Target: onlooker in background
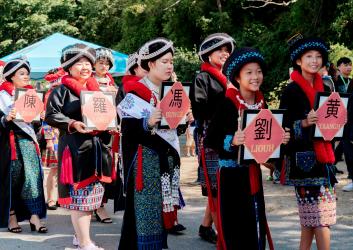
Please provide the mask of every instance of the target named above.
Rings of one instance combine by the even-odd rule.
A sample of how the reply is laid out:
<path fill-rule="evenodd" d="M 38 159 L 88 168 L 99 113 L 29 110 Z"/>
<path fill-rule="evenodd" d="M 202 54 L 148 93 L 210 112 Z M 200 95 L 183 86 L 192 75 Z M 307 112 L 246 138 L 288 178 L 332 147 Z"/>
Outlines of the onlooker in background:
<path fill-rule="evenodd" d="M 346 125 L 344 129 L 344 136 L 345 140 L 344 143 L 349 143 L 349 146 L 351 151 L 346 153 L 349 153 L 349 159 L 351 159 L 353 153 L 352 146 L 351 142 L 353 141 L 353 94 L 352 94 L 349 99 L 347 107 L 348 115 L 348 120 Z M 347 168 L 349 175 L 348 179 L 352 179 L 350 183 L 343 187 L 343 191 L 349 192 L 353 191 L 353 175 L 352 177 L 353 171 L 353 167 L 352 160 L 348 166 L 348 163 L 346 159 L 347 167 Z"/>
<path fill-rule="evenodd" d="M 352 79 L 349 77 L 351 73 L 352 69 L 352 60 L 346 57 L 341 57 L 337 62 L 337 67 L 339 71 L 339 73 L 335 86 L 336 91 L 342 93 L 352 92 L 353 88 L 352 83 Z"/>
<path fill-rule="evenodd" d="M 341 57 L 337 62 L 337 67 L 339 71 L 340 75 L 339 75 L 337 80 L 335 86 L 336 91 L 342 93 L 347 93 L 351 94 L 353 91 L 353 87 L 352 80 L 349 76 L 352 71 L 352 60 L 346 57 Z M 343 150 L 344 158 L 346 163 L 348 174 L 348 179 L 352 179 L 353 157 L 353 146 L 350 142 L 348 137 L 344 136 L 335 150 L 335 154 L 336 162 L 340 160 Z M 353 191 L 353 185 L 349 184 L 342 189 L 345 191 Z"/>

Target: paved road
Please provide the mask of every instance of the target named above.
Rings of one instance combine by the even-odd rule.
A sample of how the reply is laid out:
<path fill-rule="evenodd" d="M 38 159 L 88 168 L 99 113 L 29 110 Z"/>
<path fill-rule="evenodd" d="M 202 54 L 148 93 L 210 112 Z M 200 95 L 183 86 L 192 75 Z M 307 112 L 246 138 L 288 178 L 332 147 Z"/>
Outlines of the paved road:
<path fill-rule="evenodd" d="M 169 245 L 169 249 L 193 250 L 198 249 L 206 250 L 211 249 L 215 249 L 215 245 L 203 241 L 197 236 L 198 227 L 202 218 L 206 199 L 200 196 L 199 186 L 195 183 L 196 177 L 196 163 L 194 158 L 183 158 L 182 173 L 182 189 L 187 205 L 179 215 L 181 223 L 185 225 L 187 229 L 183 235 L 175 236 L 169 236 L 168 241 Z M 73 231 L 67 211 L 63 209 L 59 209 L 55 211 L 49 211 L 47 222 L 49 233 L 44 235 L 30 232 L 30 230 L 28 222 L 20 223 L 24 231 L 20 234 L 12 234 L 3 229 L 0 230 L 0 250 L 26 249 L 27 250 L 75 249 L 71 244 Z M 265 183 L 266 202 L 268 219 L 276 249 L 282 249 L 287 250 L 294 249 L 298 249 L 300 235 L 300 231 L 297 214 L 295 208 L 294 194 L 291 187 L 284 187 L 268 183 Z M 353 193 L 348 193 L 351 195 L 343 201 L 350 206 L 352 211 L 340 215 L 337 224 L 333 227 L 332 244 L 332 249 L 346 250 L 353 249 Z M 91 233 L 94 241 L 107 250 L 114 250 L 120 235 L 120 231 L 122 219 L 122 213 L 120 212 L 112 216 L 115 223 L 106 225 L 99 223 L 92 219 L 92 229 Z M 278 209 L 281 204 L 285 207 L 287 200 L 292 200 L 290 206 L 292 210 L 284 209 L 282 211 Z M 112 204 L 108 203 L 108 210 L 112 212 Z M 289 195 L 292 199 L 287 199 Z"/>

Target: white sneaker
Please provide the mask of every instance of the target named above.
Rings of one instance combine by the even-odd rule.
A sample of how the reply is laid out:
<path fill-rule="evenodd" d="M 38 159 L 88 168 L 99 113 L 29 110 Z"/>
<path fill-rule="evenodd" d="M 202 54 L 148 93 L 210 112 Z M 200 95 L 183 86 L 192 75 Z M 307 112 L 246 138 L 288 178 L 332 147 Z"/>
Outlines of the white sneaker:
<path fill-rule="evenodd" d="M 101 248 L 96 245 L 95 244 L 91 242 L 90 244 L 84 247 L 82 247 L 78 246 L 78 249 L 85 250 L 104 250 L 104 248 Z"/>
<path fill-rule="evenodd" d="M 342 190 L 346 192 L 352 192 L 353 190 L 353 182 L 350 183 L 345 186 L 344 186 Z"/>

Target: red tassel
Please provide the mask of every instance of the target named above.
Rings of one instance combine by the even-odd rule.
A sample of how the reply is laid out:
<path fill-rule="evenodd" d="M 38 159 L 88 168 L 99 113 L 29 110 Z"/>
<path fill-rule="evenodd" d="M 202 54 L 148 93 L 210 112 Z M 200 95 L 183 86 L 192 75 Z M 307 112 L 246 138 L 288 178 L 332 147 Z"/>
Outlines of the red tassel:
<path fill-rule="evenodd" d="M 74 183 L 73 178 L 72 162 L 72 158 L 70 150 L 68 146 L 65 147 L 62 158 L 61 170 L 60 177 L 60 182 L 63 184 L 70 184 L 72 185 Z"/>
<path fill-rule="evenodd" d="M 333 164 L 335 161 L 334 150 L 333 152 L 332 146 L 330 142 L 319 141 L 315 141 L 313 144 L 317 160 L 318 161 L 321 163 L 329 163 Z"/>
<path fill-rule="evenodd" d="M 142 145 L 140 145 L 138 146 L 137 159 L 137 166 L 136 181 L 135 183 L 136 187 L 136 191 L 142 191 L 143 189 L 143 160 L 142 149 Z"/>
<path fill-rule="evenodd" d="M 114 153 L 118 153 L 119 151 L 119 150 L 120 134 L 118 133 L 113 135 L 112 151 Z"/>
<path fill-rule="evenodd" d="M 112 181 L 115 181 L 117 176 L 115 168 L 115 154 L 116 153 L 112 152 L 112 160 L 111 177 Z"/>
<path fill-rule="evenodd" d="M 251 195 L 252 195 L 256 194 L 259 190 L 260 189 L 259 178 L 259 170 L 257 165 L 253 164 L 251 164 L 249 168 L 249 172 L 250 186 Z"/>
<path fill-rule="evenodd" d="M 9 135 L 9 139 L 11 151 L 11 160 L 15 160 L 17 159 L 16 146 L 15 142 L 15 138 L 13 130 L 11 130 Z"/>
<path fill-rule="evenodd" d="M 171 229 L 174 225 L 176 221 L 177 217 L 177 209 L 174 209 L 174 211 L 168 212 L 163 212 L 163 220 L 164 228 L 167 229 Z"/>

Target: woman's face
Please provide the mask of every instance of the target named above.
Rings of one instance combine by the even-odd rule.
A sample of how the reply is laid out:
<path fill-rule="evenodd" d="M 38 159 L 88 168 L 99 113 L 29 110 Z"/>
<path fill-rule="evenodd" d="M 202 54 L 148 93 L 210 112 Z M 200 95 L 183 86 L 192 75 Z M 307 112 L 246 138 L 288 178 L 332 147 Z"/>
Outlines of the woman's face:
<path fill-rule="evenodd" d="M 168 80 L 171 76 L 173 72 L 174 67 L 173 66 L 173 56 L 171 52 L 169 52 L 155 61 L 153 62 L 149 62 L 148 65 L 150 69 L 151 70 L 147 73 L 151 78 L 161 82 L 164 81 Z"/>
<path fill-rule="evenodd" d="M 218 68 L 222 68 L 225 62 L 229 56 L 230 54 L 228 50 L 227 46 L 224 46 L 219 49 L 212 52 L 209 56 L 209 61 L 210 63 Z"/>
<path fill-rule="evenodd" d="M 296 60 L 297 65 L 299 65 L 302 71 L 302 73 L 307 74 L 316 74 L 320 70 L 322 66 L 323 60 L 322 56 L 320 52 L 316 50 L 310 50 L 306 52 L 300 58 Z"/>
<path fill-rule="evenodd" d="M 16 89 L 17 88 L 21 88 L 27 85 L 29 85 L 30 80 L 30 76 L 28 71 L 25 67 L 18 69 L 15 73 L 11 78 L 12 81 Z"/>
<path fill-rule="evenodd" d="M 70 75 L 74 78 L 78 80 L 87 79 L 91 76 L 92 72 L 92 67 L 91 63 L 86 57 L 82 57 L 73 65 L 69 68 Z"/>
<path fill-rule="evenodd" d="M 104 58 L 100 58 L 102 59 L 97 60 L 95 64 L 94 65 L 95 70 L 97 75 L 100 76 L 104 76 L 108 73 L 110 66 L 110 64 L 108 60 Z"/>
<path fill-rule="evenodd" d="M 250 92 L 254 92 L 259 90 L 261 85 L 263 81 L 263 74 L 262 70 L 260 66 L 257 62 L 251 62 L 246 64 L 241 68 L 241 69 L 238 76 L 236 76 L 236 80 L 239 84 L 242 91 Z"/>

